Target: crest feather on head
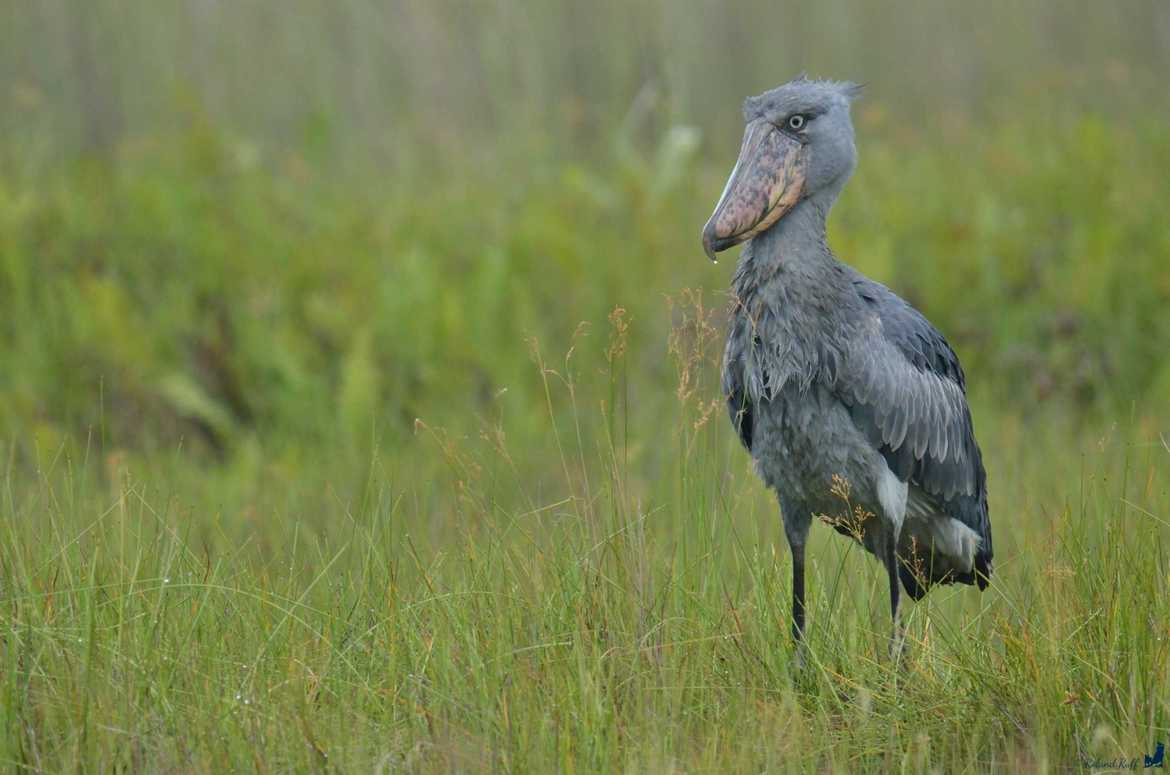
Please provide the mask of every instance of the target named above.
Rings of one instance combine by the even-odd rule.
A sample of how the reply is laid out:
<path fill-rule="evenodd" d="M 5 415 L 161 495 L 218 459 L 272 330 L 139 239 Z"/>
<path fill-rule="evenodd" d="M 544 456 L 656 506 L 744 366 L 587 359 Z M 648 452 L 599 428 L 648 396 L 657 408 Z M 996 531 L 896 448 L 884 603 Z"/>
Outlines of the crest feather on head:
<path fill-rule="evenodd" d="M 847 105 L 862 94 L 863 85 L 850 81 L 839 81 L 827 79 L 811 79 L 804 71 L 790 81 L 762 94 L 746 98 L 743 104 L 744 119 L 750 120 L 769 113 L 783 113 L 805 111 L 825 111 L 835 103 L 843 103 Z"/>

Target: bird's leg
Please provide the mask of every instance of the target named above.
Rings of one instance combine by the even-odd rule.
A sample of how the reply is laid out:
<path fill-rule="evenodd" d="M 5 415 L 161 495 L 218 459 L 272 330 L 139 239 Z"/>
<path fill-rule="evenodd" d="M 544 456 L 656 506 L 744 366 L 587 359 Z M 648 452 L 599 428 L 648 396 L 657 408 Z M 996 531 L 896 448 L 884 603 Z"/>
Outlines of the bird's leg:
<path fill-rule="evenodd" d="M 892 662 L 899 664 L 904 653 L 905 647 L 905 638 L 904 627 L 901 616 L 901 590 L 897 567 L 896 548 L 896 537 L 890 536 L 886 542 L 884 562 L 888 575 L 890 594 L 890 605 L 892 624 L 891 636 L 889 644 L 889 655 Z"/>
<path fill-rule="evenodd" d="M 805 618 L 805 549 L 804 542 L 790 544 L 792 555 L 792 586 L 793 590 L 792 605 L 792 634 L 794 645 L 794 664 L 797 670 L 802 670 L 805 663 L 805 654 L 807 647 L 804 640 Z"/>
<path fill-rule="evenodd" d="M 791 550 L 792 560 L 792 635 L 794 643 L 794 665 L 798 671 L 803 668 L 807 649 L 804 638 L 806 613 L 805 600 L 805 546 L 811 522 L 811 512 L 798 503 L 782 503 L 785 532 Z"/>

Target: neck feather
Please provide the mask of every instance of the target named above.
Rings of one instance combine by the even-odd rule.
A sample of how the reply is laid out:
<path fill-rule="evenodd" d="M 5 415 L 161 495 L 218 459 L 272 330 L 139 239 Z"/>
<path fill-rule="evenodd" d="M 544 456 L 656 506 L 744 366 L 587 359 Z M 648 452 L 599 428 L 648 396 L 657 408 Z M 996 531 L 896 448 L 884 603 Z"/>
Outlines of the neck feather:
<path fill-rule="evenodd" d="M 739 298 L 754 296 L 765 286 L 782 285 L 787 292 L 777 295 L 784 296 L 804 290 L 813 290 L 819 296 L 836 284 L 841 267 L 828 248 L 826 236 L 826 219 L 836 195 L 826 196 L 826 191 L 802 201 L 768 230 L 753 238 L 743 252 L 733 280 L 734 291 Z"/>
<path fill-rule="evenodd" d="M 732 319 L 725 359 L 730 368 L 742 368 L 746 387 L 753 400 L 776 394 L 789 383 L 805 390 L 819 374 L 831 380 L 842 355 L 835 348 L 841 337 L 824 336 L 826 331 L 840 331 L 857 317 L 857 296 L 853 288 L 854 272 L 834 258 L 825 239 L 825 223 L 832 197 L 820 201 L 814 196 L 798 204 L 772 228 L 752 239 L 744 250 L 733 280 Z"/>

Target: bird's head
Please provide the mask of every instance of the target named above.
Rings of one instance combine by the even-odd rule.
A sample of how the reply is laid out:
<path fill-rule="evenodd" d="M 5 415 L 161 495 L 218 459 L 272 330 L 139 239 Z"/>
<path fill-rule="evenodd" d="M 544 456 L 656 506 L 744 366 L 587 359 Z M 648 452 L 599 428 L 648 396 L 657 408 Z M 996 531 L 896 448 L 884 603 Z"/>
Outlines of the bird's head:
<path fill-rule="evenodd" d="M 713 261 L 716 253 L 741 243 L 769 229 L 801 201 L 823 193 L 831 199 L 836 196 L 854 168 L 856 155 L 848 106 L 861 89 L 853 83 L 809 79 L 803 76 L 762 94 L 745 100 L 743 111 L 746 127 L 738 158 L 715 209 L 703 230 L 703 248 Z"/>

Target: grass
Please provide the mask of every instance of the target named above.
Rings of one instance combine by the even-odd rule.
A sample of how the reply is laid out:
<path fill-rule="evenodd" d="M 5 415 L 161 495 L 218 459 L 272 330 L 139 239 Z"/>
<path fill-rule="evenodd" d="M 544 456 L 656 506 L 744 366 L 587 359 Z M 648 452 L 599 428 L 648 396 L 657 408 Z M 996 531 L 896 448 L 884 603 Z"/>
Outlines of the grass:
<path fill-rule="evenodd" d="M 0 466 L 0 761 L 17 770 L 752 770 L 1061 771 L 1150 752 L 1170 735 L 1170 441 L 1163 404 L 1167 228 L 1154 204 L 1169 194 L 1153 126 L 1104 126 L 1092 116 L 1060 124 L 1032 154 L 1024 122 L 955 130 L 974 157 L 958 171 L 942 164 L 948 148 L 903 142 L 878 113 L 862 117 L 862 170 L 835 217 L 831 239 L 841 255 L 915 299 L 956 344 L 970 372 L 977 429 L 988 460 L 998 565 L 989 591 L 942 587 L 912 609 L 905 671 L 886 662 L 886 586 L 878 565 L 827 528 L 814 528 L 809 583 L 811 667 L 798 676 L 788 663 L 789 567 L 777 510 L 727 426 L 716 378 L 726 269 L 705 266 L 695 236 L 723 168 L 700 161 L 693 136 L 675 130 L 647 150 L 619 138 L 604 161 L 539 163 L 521 176 L 444 178 L 434 186 L 343 187 L 297 157 L 254 158 L 227 139 L 204 131 L 127 148 L 119 165 L 0 179 Z"/>
<path fill-rule="evenodd" d="M 1075 769 L 1083 755 L 1105 759 L 1151 751 L 1167 730 L 1170 689 L 1170 570 L 1167 566 L 1170 449 L 1137 428 L 1117 431 L 1084 449 L 1070 449 L 1063 432 L 1031 434 L 1027 444 L 1005 445 L 1021 428 L 983 428 L 993 455 L 993 509 L 1000 560 L 990 591 L 942 588 L 913 609 L 909 622 L 912 656 L 903 672 L 887 664 L 884 581 L 877 564 L 824 527 L 813 532 L 810 606 L 812 666 L 802 675 L 789 668 L 787 556 L 775 509 L 739 454 L 729 455 L 721 416 L 681 439 L 676 472 L 657 483 L 635 482 L 619 447 L 579 448 L 576 427 L 559 427 L 565 475 L 519 491 L 527 506 L 503 506 L 517 497 L 506 451 L 434 437 L 426 446 L 450 463 L 451 472 L 424 483 L 401 481 L 377 458 L 359 478 L 327 463 L 277 492 L 264 476 L 238 495 L 215 473 L 193 476 L 180 456 L 139 466 L 113 455 L 52 450 L 39 474 L 20 476 L 9 448 L 3 538 L 3 761 L 33 769 L 461 769 L 576 770 L 819 769 Z M 604 425 L 608 418 L 585 409 L 581 424 Z M 569 389 L 552 384 L 553 402 L 569 402 Z"/>

